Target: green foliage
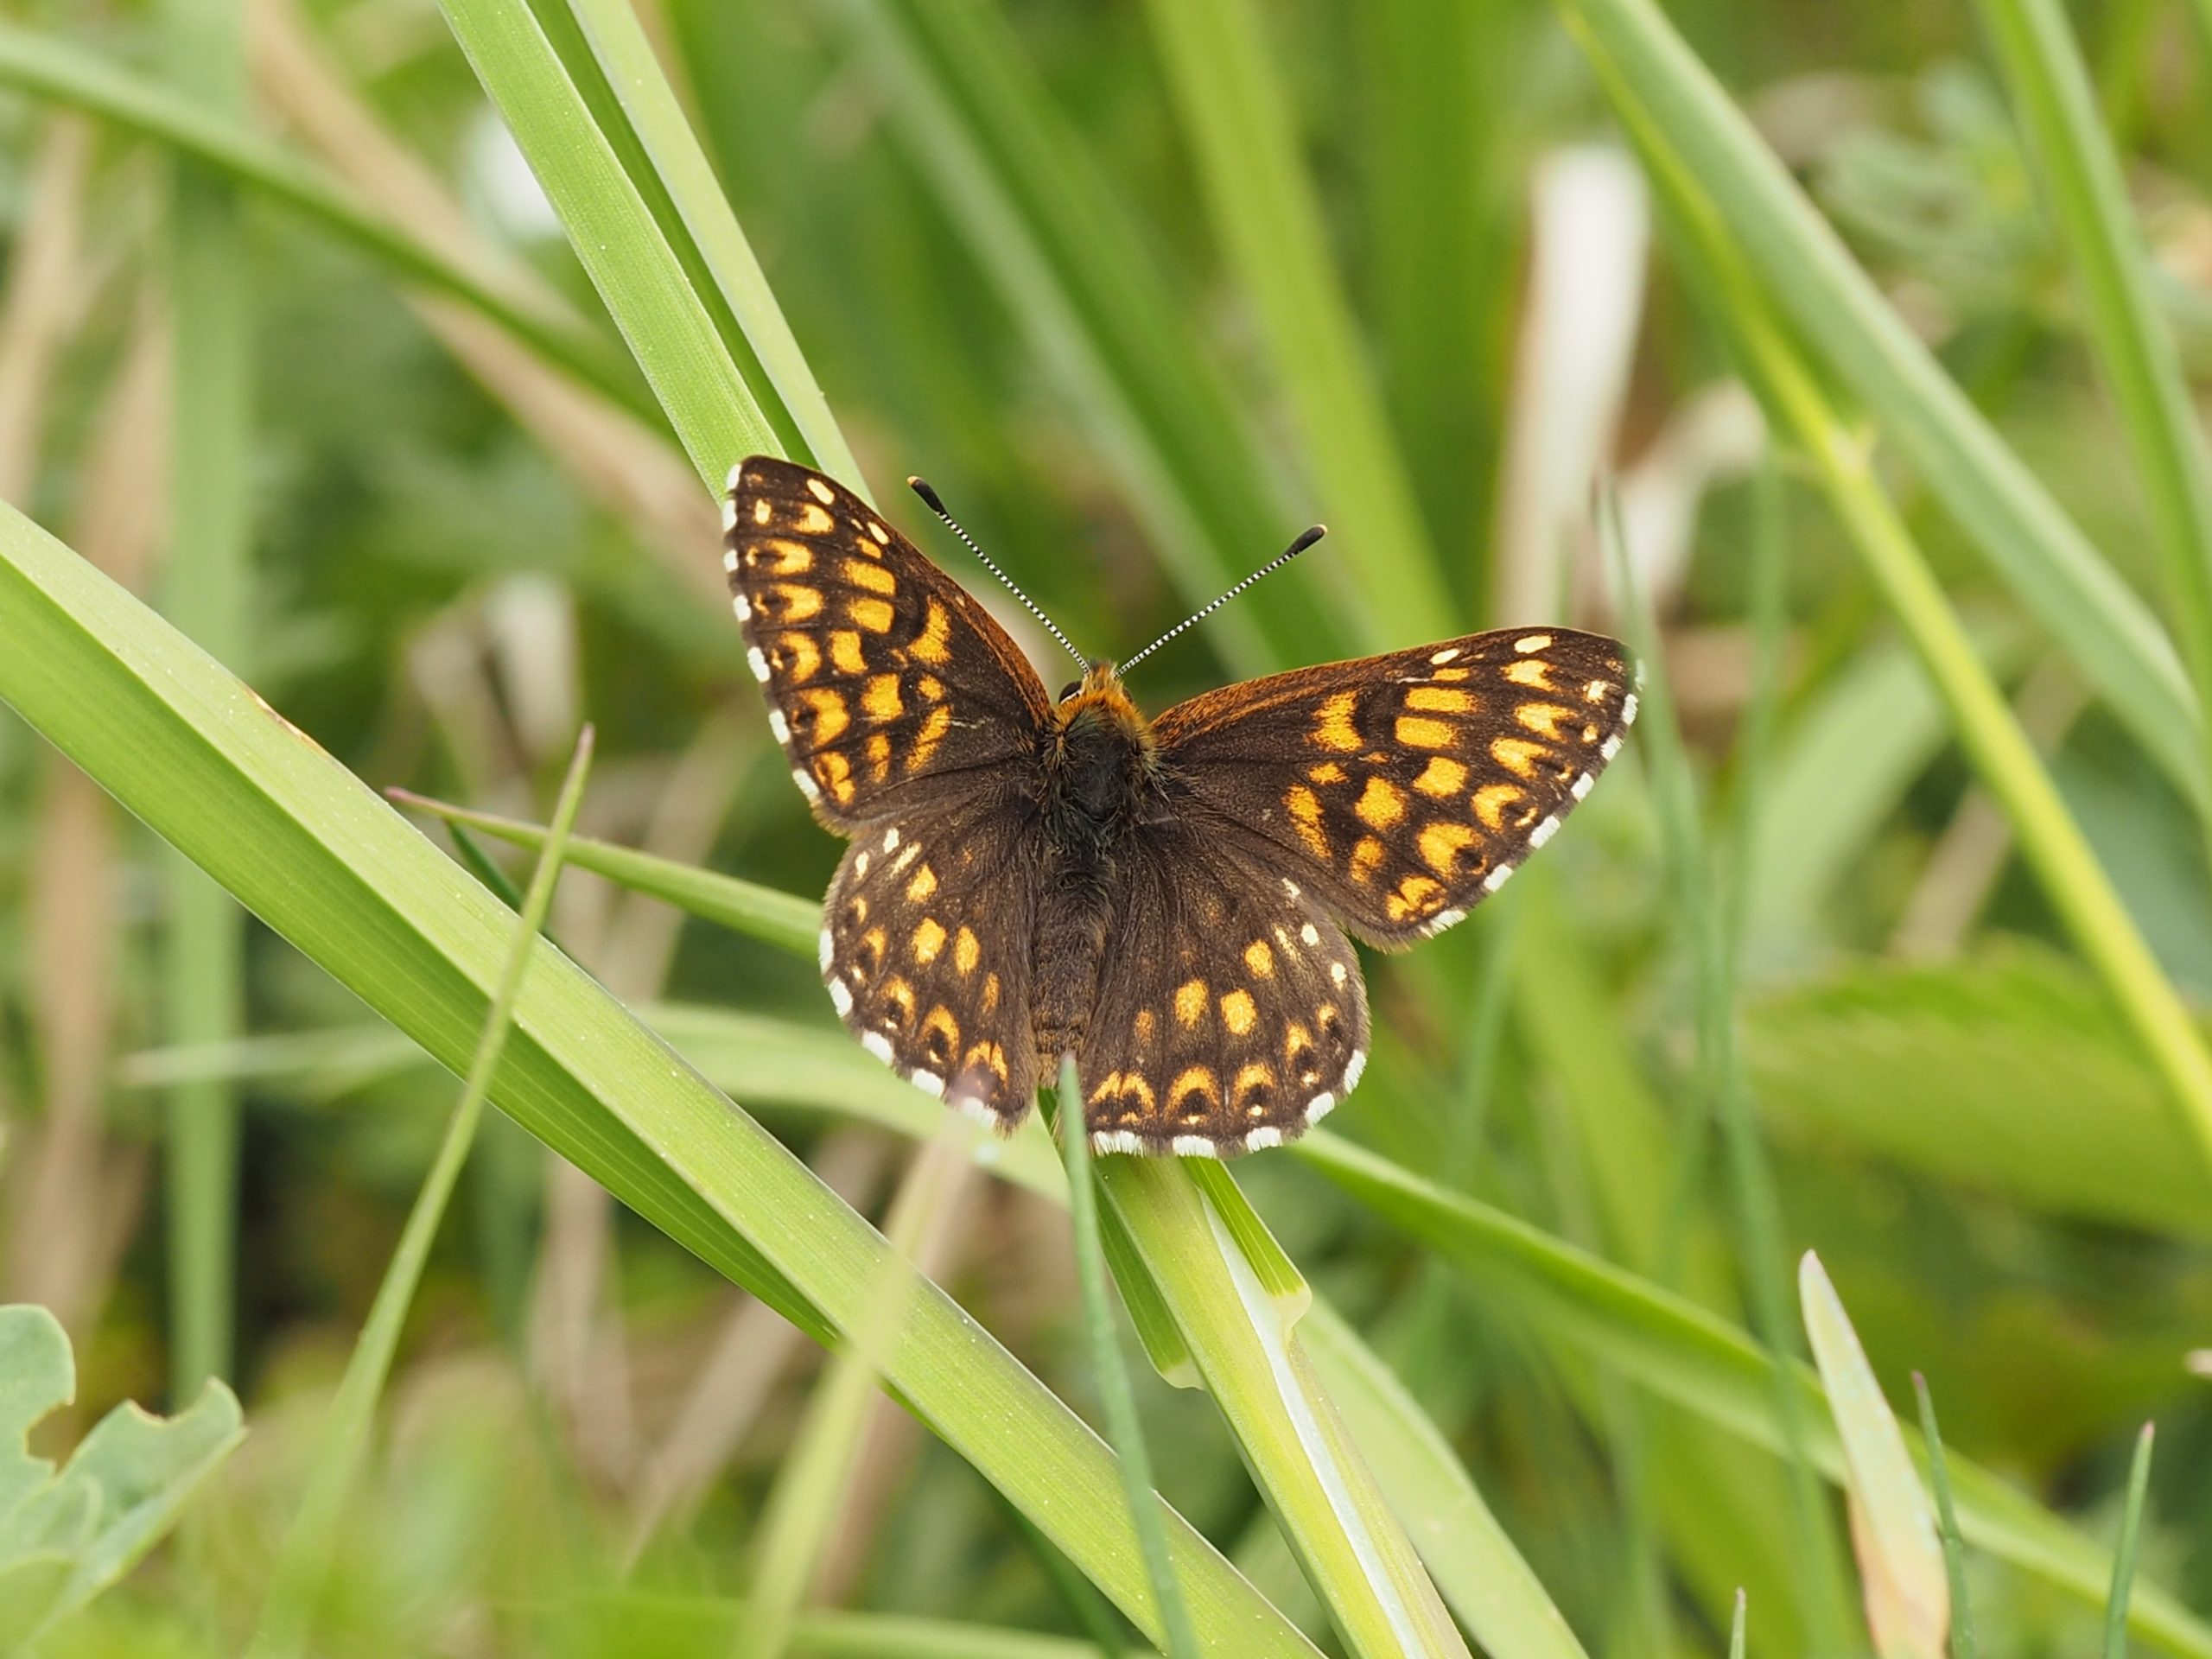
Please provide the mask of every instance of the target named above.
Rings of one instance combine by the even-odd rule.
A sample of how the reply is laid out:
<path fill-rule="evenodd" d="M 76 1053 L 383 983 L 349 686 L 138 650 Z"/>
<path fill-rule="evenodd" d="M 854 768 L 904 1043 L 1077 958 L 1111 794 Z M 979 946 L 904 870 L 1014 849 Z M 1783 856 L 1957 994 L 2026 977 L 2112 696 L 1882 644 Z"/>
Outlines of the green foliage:
<path fill-rule="evenodd" d="M 211 1378 L 191 1408 L 168 1419 L 154 1416 L 127 1402 L 116 1406 L 86 1435 L 60 1467 L 29 1451 L 27 1440 L 37 1422 L 76 1399 L 76 1369 L 69 1342 L 58 1322 L 43 1307 L 0 1306 L 0 1651 L 24 1650 L 127 1573 L 175 1526 L 196 1489 L 235 1450 L 245 1433 L 238 1402 L 226 1384 Z"/>

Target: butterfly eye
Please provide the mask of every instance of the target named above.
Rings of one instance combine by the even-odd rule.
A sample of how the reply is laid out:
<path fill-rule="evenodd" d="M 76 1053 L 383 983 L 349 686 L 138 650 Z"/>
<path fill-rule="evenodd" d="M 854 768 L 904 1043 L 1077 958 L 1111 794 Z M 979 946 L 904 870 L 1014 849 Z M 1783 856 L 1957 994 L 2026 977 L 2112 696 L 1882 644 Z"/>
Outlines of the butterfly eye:
<path fill-rule="evenodd" d="M 1064 702 L 1080 690 L 1082 682 L 1077 680 L 1067 683 L 1058 693 L 1056 701 Z"/>

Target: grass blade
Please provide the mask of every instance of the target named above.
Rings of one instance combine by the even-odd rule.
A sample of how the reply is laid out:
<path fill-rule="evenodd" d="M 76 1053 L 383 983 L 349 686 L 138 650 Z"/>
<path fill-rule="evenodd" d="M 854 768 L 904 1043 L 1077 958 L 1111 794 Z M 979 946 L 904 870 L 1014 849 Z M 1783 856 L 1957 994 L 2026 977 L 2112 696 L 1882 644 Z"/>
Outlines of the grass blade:
<path fill-rule="evenodd" d="M 1928 1459 L 1930 1486 L 1935 1498 L 1952 1611 L 1951 1652 L 1954 1659 L 1977 1659 L 1978 1646 L 1965 1580 L 1963 1541 L 1960 1534 L 1946 1459 L 1930 1392 L 1923 1375 L 1913 1373 L 1923 1436 Z"/>
<path fill-rule="evenodd" d="M 565 14 L 556 3 L 540 10 L 541 22 L 571 17 L 601 80 L 593 105 L 606 132 L 618 112 L 626 128 L 618 156 L 715 325 L 720 339 L 776 431 L 782 453 L 845 479 L 864 491 L 864 480 L 721 187 L 680 107 L 635 11 L 626 0 L 568 0 Z M 581 80 L 588 67 L 571 55 L 569 71 Z"/>
<path fill-rule="evenodd" d="M 885 87 L 899 133 L 951 223 L 1090 432 L 1124 499 L 1187 604 L 1204 604 L 1245 573 L 1303 519 L 1297 497 L 1237 408 L 1225 379 L 1212 367 L 1179 299 L 997 9 L 913 0 L 842 0 L 831 10 L 846 19 L 865 67 Z M 1334 653 L 1349 631 L 1316 597 L 1320 574 L 1301 564 L 1251 604 L 1226 610 L 1211 626 L 1211 645 L 1236 671 L 1253 676 Z"/>
<path fill-rule="evenodd" d="M 543 356 L 624 407 L 658 423 L 659 410 L 641 391 L 635 372 L 604 338 L 564 311 L 556 313 L 506 286 L 494 275 L 459 265 L 360 201 L 354 194 L 283 146 L 245 127 L 236 118 L 201 105 L 54 37 L 0 22 L 0 83 L 54 100 L 169 148 L 238 188 L 280 203 L 390 267 L 396 275 L 468 304 Z"/>
<path fill-rule="evenodd" d="M 538 20 L 521 0 L 444 0 L 445 16 L 478 76 L 499 109 L 702 480 L 718 489 L 730 465 L 747 454 L 779 449 L 774 423 L 740 371 L 688 272 Z"/>
<path fill-rule="evenodd" d="M 956 1138 L 941 1132 L 923 1143 L 893 1200 L 885 1232 L 892 1251 L 859 1327 L 850 1332 L 828 1367 L 760 1514 L 760 1549 L 738 1651 L 747 1659 L 780 1659 L 791 1645 L 800 1608 L 851 1487 L 853 1471 L 863 1448 L 868 1414 L 875 1395 L 880 1358 L 896 1341 L 912 1304 L 922 1241 L 932 1218 L 942 1215 L 962 1167 Z"/>
<path fill-rule="evenodd" d="M 1357 551 L 1354 570 L 1380 636 L 1364 643 L 1370 649 L 1437 635 L 1440 620 L 1459 613 L 1443 582 L 1347 302 L 1334 277 L 1322 214 L 1298 150 L 1289 103 L 1273 68 L 1259 14 L 1248 0 L 1154 0 L 1147 9 L 1229 264 L 1254 302 L 1275 370 L 1298 426 L 1309 466 L 1338 528 Z"/>
<path fill-rule="evenodd" d="M 1897 1427 L 1840 1299 L 1816 1255 L 1808 1250 L 1802 1259 L 1799 1282 L 1803 1318 L 1840 1441 L 1861 1573 L 1862 1597 L 1878 1654 L 1899 1659 L 1943 1659 L 1950 1616 L 1948 1580 L 1929 1504 Z"/>
<path fill-rule="evenodd" d="M 2157 302 L 2149 259 L 2128 196 L 2120 163 L 2098 111 L 2094 90 L 2056 0 L 1982 0 L 1978 8 L 2012 92 L 2016 115 L 2038 168 L 2049 207 L 2070 253 L 2086 323 L 2132 450 L 2164 568 L 2171 620 L 2195 683 L 2196 707 L 2212 709 L 2212 477 L 2201 424 L 2166 318 Z M 2212 721 L 2199 721 L 2202 775 L 2212 779 Z"/>
<path fill-rule="evenodd" d="M 1561 0 L 1562 10 L 1592 58 L 1624 119 L 1664 143 L 1679 169 L 1707 194 L 1729 239 L 1761 280 L 1761 303 L 1777 305 L 1819 349 L 1825 366 L 1853 389 L 1938 499 L 2183 792 L 2200 803 L 2208 798 L 2189 677 L 2150 610 L 2127 589 L 2024 463 L 1999 438 L 1860 268 L 1789 174 L 1652 0 Z M 1853 439 L 1853 466 L 1867 464 Z"/>
<path fill-rule="evenodd" d="M 2154 1438 L 2154 1426 L 2147 1422 L 2139 1433 L 2131 1465 L 2120 1535 L 2115 1550 L 2111 1587 L 2107 1605 L 2102 1652 L 2104 1659 L 2123 1659 L 2126 1650 L 2128 1606 L 2136 1567 L 2136 1559 Z"/>
<path fill-rule="evenodd" d="M 249 264 L 235 196 L 221 175 L 185 161 L 173 175 L 169 242 L 173 352 L 168 550 L 162 578 L 164 607 L 180 629 L 235 671 L 245 671 L 252 533 L 249 485 L 254 364 Z M 226 1085 L 213 1080 L 182 1085 L 168 1102 L 166 1177 L 175 1398 L 195 1398 L 207 1379 L 232 1372 L 238 1138 L 238 1102 Z M 162 1021 L 169 1041 L 217 1042 L 236 1034 L 243 1022 L 244 918 L 228 897 L 181 857 L 165 859 L 168 925 L 160 948 Z M 246 103 L 238 10 L 225 0 L 173 0 L 168 10 L 172 67 L 182 96 L 232 120 Z"/>
<path fill-rule="evenodd" d="M 1113 1317 L 1082 1099 L 1072 1057 L 1063 1057 L 1058 1090 L 1057 1125 L 1065 1161 L 1071 1224 L 1086 1328 L 1096 1368 L 1095 1379 L 1110 1441 L 1116 1450 L 1126 1494 L 1171 1659 L 1198 1659 L 1198 1641 L 1168 1560 L 1160 1501 L 1154 1491 L 1150 1461 Z"/>
<path fill-rule="evenodd" d="M 1176 1324 L 1199 1377 L 1238 1443 L 1243 1459 L 1350 1652 L 1357 1656 L 1465 1655 L 1464 1643 L 1305 1353 L 1294 1325 L 1310 1293 L 1267 1282 L 1246 1240 L 1264 1229 L 1230 1179 L 1201 1185 L 1176 1160 L 1114 1156 L 1099 1167 L 1105 1196 Z M 1279 1251 L 1271 1252 L 1276 1272 L 1284 1265 Z"/>
<path fill-rule="evenodd" d="M 588 772 L 594 745 L 589 727 L 581 735 L 556 804 L 547 839 L 514 925 L 513 935 L 454 1111 L 410 1211 L 331 1406 L 304 1497 L 283 1541 L 250 1651 L 257 1659 L 280 1659 L 304 1649 L 315 1604 L 340 1541 L 339 1522 L 359 1472 L 404 1323 L 455 1185 L 476 1138 L 488 1093 L 512 1027 L 513 1008 L 539 941 Z"/>

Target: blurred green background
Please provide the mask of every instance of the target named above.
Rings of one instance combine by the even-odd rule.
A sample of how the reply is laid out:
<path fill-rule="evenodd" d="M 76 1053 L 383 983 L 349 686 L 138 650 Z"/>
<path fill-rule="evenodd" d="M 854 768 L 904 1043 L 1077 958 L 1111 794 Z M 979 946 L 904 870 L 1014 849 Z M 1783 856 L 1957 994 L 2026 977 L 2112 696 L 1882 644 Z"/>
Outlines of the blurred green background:
<path fill-rule="evenodd" d="M 1723 325 L 1732 301 L 1656 200 L 1561 16 L 1524 0 L 1368 0 L 1367 4 L 639 0 L 638 11 L 877 501 L 1003 617 L 988 578 L 897 486 L 925 473 L 982 543 L 1090 652 L 1126 655 L 1318 518 L 1336 533 L 1150 664 L 1132 689 L 1152 710 L 1262 671 L 1510 623 L 1624 626 L 1591 511 L 1608 479 L 1695 783 L 1697 837 L 1675 842 L 1644 729 L 1556 845 L 1467 925 L 1404 959 L 1370 959 L 1378 1035 L 1371 1078 L 1331 1124 L 1418 1171 L 1745 1321 L 1800 1253 L 1817 1249 L 1898 1408 L 1924 1374 L 1948 1444 L 2108 1541 L 2136 1429 L 2158 1423 L 2141 1568 L 2181 1603 L 2212 1613 L 2212 1204 L 2159 1075 L 2108 1000 L 1802 454 L 1770 445 Z M 16 8 L 0 44 L 0 492 L 240 672 L 283 716 L 372 785 L 542 819 L 582 721 L 599 733 L 579 832 L 817 894 L 839 846 L 810 823 L 766 726 L 721 594 L 713 505 L 639 381 L 588 385 L 243 175 L 22 90 L 45 50 L 175 92 L 343 181 L 359 200 L 613 355 L 593 285 L 431 0 Z M 53 1453 L 119 1400 L 181 1403 L 210 1371 L 231 1380 L 251 1431 L 194 1501 L 181 1538 L 51 1639 L 56 1654 L 238 1650 L 315 1451 L 316 1427 L 441 1132 L 453 1092 L 345 992 L 176 862 L 13 715 L 0 712 L 0 1298 L 54 1312 L 75 1346 L 77 1403 L 35 1441 Z M 315 1651 L 655 1655 L 716 1650 L 758 1522 L 820 1374 L 817 1350 L 496 1114 L 487 1120 L 404 1331 L 368 1471 L 317 1617 Z M 1681 1 L 1668 15 L 2000 440 L 2180 639 L 2153 503 L 2115 412 L 2073 264 L 1969 6 Z M 1729 1591 L 1750 1586 L 1753 1650 L 1834 1651 L 1781 1463 L 1642 1399 L 1286 1154 L 1240 1164 L 1236 1178 L 1310 1281 L 1389 1362 L 1443 1432 L 1588 1651 L 1711 1652 L 1726 1642 Z M 2205 839 L 2171 768 L 1990 562 L 1908 435 L 1849 404 L 1851 371 L 1815 362 L 2171 984 L 2212 997 Z M 820 1605 L 1061 1634 L 1083 1630 L 1052 1561 L 974 1471 L 880 1399 L 812 1586 Z M 2212 8 L 2176 0 L 2076 6 L 2070 18 L 2149 254 L 2150 283 L 2200 426 L 2212 370 Z M 611 991 L 830 1029 L 812 972 L 762 946 L 572 869 L 550 930 Z M 932 1273 L 1059 1395 L 1094 1415 L 1063 1213 L 1016 1185 L 963 1187 Z M 1328 1631 L 1205 1395 L 1138 1378 L 1161 1488 L 1326 1649 Z M 843 1193 L 880 1216 L 910 1143 L 799 1101 L 754 1103 L 740 1058 L 721 1077 Z M 2075 1653 L 2097 1640 L 2097 1614 L 1979 1558 L 1967 1579 L 1985 1645 L 2009 1655 Z M 1739 1084 L 1771 1174 L 1774 1226 L 1749 1225 L 1723 1098 Z M 1737 1062 L 1716 1073 L 1699 1027 L 1719 995 Z M 1717 994 L 1700 918 L 1728 936 Z M 181 1098 L 213 1134 L 164 1132 Z"/>

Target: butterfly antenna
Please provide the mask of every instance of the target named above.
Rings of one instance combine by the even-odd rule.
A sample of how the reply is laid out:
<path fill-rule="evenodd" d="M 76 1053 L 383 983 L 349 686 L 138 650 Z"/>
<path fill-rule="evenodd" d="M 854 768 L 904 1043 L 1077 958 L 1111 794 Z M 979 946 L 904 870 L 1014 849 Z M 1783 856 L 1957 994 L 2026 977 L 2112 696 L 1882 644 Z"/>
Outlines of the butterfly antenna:
<path fill-rule="evenodd" d="M 1326 525 L 1316 524 L 1301 532 L 1287 550 L 1266 565 L 1243 578 L 1218 597 L 1119 665 L 1119 671 L 1125 675 L 1147 657 L 1311 547 L 1327 533 Z"/>
<path fill-rule="evenodd" d="M 907 485 L 943 522 L 964 543 L 976 557 L 1015 595 L 1030 613 L 1087 670 L 1091 665 L 1065 633 L 981 548 L 977 543 L 950 513 L 933 487 L 919 477 L 909 476 Z"/>

